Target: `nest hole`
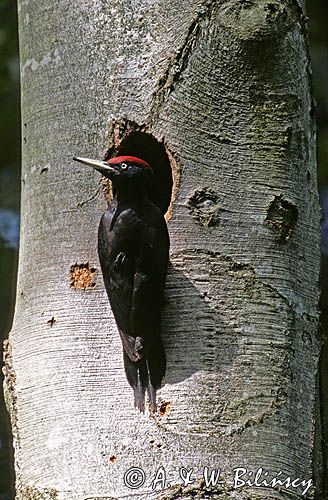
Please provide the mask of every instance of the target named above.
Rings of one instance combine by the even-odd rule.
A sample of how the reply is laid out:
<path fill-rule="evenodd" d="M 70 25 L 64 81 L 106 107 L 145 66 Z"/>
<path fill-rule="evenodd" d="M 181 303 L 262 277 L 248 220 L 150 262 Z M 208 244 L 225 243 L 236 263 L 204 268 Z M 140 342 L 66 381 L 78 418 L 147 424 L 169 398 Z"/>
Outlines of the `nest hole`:
<path fill-rule="evenodd" d="M 153 167 L 154 173 L 154 181 L 152 190 L 150 195 L 151 201 L 159 207 L 165 215 L 168 210 L 171 203 L 173 184 L 173 179 L 171 165 L 168 153 L 163 142 L 159 141 L 150 134 L 138 131 L 132 131 L 123 139 L 117 151 L 118 156 L 130 155 L 138 157 L 146 161 Z"/>

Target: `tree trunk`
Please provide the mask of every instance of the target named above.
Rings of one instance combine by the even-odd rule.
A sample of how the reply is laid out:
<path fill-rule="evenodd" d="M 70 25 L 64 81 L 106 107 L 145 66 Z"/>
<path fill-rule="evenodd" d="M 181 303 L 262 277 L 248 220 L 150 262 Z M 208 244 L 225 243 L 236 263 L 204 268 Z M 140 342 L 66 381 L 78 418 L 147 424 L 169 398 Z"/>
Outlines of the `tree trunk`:
<path fill-rule="evenodd" d="M 6 396 L 14 435 L 17 499 L 182 498 L 305 498 L 314 498 L 315 488 L 320 498 L 320 436 L 317 371 L 321 343 L 318 333 L 319 215 L 316 181 L 315 138 L 304 8 L 297 0 L 156 0 L 19 1 L 22 101 L 23 158 L 21 242 L 15 320 L 5 347 Z M 99 157 L 124 151 L 154 158 L 162 154 L 160 175 L 170 188 L 169 164 L 173 175 L 172 203 L 167 216 L 171 240 L 171 253 L 162 326 L 168 364 L 164 387 L 159 392 L 160 414 L 153 419 L 134 410 L 132 392 L 125 379 L 120 341 L 103 284 L 96 251 L 98 223 L 110 190 L 94 173 L 72 162 L 73 155 Z M 220 468 L 220 482 L 207 486 L 207 473 Z M 255 481 L 255 473 L 263 467 L 262 476 L 253 486 L 242 485 L 242 480 Z M 184 487 L 185 469 L 192 470 L 193 483 Z M 237 483 L 235 467 L 244 467 L 248 471 Z M 281 488 L 269 481 L 275 478 L 286 480 Z M 142 467 L 145 477 L 140 471 L 130 472 L 131 467 Z"/>

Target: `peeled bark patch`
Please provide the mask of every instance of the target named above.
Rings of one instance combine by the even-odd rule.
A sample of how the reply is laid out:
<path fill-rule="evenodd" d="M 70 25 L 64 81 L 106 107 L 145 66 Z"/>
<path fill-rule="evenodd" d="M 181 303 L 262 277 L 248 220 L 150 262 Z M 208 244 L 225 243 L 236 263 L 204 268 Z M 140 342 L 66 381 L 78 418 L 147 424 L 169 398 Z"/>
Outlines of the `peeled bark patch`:
<path fill-rule="evenodd" d="M 70 275 L 71 273 L 71 287 L 81 289 L 94 288 L 96 285 L 93 280 L 96 272 L 96 268 L 90 266 L 89 262 L 85 263 L 77 264 L 71 266 Z"/>
<path fill-rule="evenodd" d="M 270 203 L 265 221 L 269 226 L 272 230 L 276 232 L 278 236 L 279 242 L 286 243 L 290 238 L 293 232 L 297 222 L 298 216 L 298 211 L 296 206 L 290 201 L 283 199 L 282 195 L 275 197 L 273 201 Z"/>
<path fill-rule="evenodd" d="M 171 407 L 171 402 L 167 401 L 164 401 L 161 405 L 159 411 L 160 415 L 163 416 L 164 416 L 170 411 Z"/>

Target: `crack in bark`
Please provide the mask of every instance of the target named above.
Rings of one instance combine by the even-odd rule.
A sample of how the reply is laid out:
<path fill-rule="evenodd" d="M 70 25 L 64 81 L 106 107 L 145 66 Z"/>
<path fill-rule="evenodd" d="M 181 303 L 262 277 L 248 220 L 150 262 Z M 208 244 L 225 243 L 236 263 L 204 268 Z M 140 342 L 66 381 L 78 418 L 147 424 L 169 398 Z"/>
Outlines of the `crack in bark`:
<path fill-rule="evenodd" d="M 141 131 L 149 131 L 153 127 L 154 123 L 160 114 L 162 108 L 174 88 L 174 84 L 180 80 L 182 74 L 187 67 L 192 50 L 199 35 L 201 28 L 201 22 L 205 19 L 210 19 L 211 14 L 214 6 L 218 4 L 217 0 L 207 0 L 199 9 L 195 14 L 182 44 L 175 52 L 174 56 L 171 57 L 164 73 L 157 83 L 157 87 L 153 93 L 148 120 L 138 128 Z M 307 22 L 307 18 L 304 13 L 303 9 L 298 0 L 290 0 L 286 3 L 295 13 L 303 29 L 304 29 Z M 221 6 L 227 4 L 228 0 L 219 2 Z M 224 137 L 221 142 L 227 142 Z M 108 158 L 108 151 L 105 157 Z M 237 4 L 241 0 L 237 0 Z"/>
<path fill-rule="evenodd" d="M 99 185 L 97 189 L 96 190 L 93 195 L 92 195 L 87 199 L 78 203 L 77 206 L 77 208 L 81 208 L 87 204 L 93 201 L 99 194 L 101 190 L 101 181 L 99 181 Z"/>
<path fill-rule="evenodd" d="M 168 65 L 164 73 L 157 83 L 157 89 L 154 91 L 147 124 L 148 127 L 152 127 L 155 121 L 158 117 L 163 106 L 174 87 L 174 84 L 179 81 L 181 76 L 188 64 L 189 58 L 200 31 L 201 27 L 201 22 L 205 19 L 209 19 L 212 11 L 212 7 L 217 3 L 216 0 L 209 0 L 203 4 L 195 15 L 190 25 L 186 36 L 181 46 L 176 51 L 175 55 L 169 60 Z"/>
<path fill-rule="evenodd" d="M 297 303 L 292 301 L 280 291 L 277 287 L 272 284 L 268 283 L 265 281 L 263 281 L 261 277 L 257 276 L 258 280 L 259 278 L 262 284 L 273 292 L 280 297 L 292 312 L 294 314 L 300 317 L 303 315 L 297 312 L 298 308 Z M 308 314 L 304 312 L 303 312 L 303 314 Z"/>
<path fill-rule="evenodd" d="M 277 415 L 279 408 L 283 406 L 287 401 L 287 394 L 282 387 L 279 387 L 276 392 L 275 397 L 271 404 L 271 409 L 264 411 L 257 415 L 251 417 L 247 419 L 243 422 L 238 424 L 232 424 L 230 430 L 225 433 L 230 436 L 236 434 L 241 434 L 247 429 L 262 424 L 269 419 Z M 283 397 L 280 396 L 283 395 Z"/>

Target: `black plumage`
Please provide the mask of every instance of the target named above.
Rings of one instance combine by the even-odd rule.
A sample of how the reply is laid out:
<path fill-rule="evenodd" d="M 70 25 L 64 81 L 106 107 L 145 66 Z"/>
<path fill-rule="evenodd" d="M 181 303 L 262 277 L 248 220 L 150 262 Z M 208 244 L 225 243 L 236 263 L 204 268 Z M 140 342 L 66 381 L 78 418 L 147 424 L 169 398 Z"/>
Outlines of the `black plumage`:
<path fill-rule="evenodd" d="M 149 198 L 152 182 L 153 172 L 150 166 L 138 158 L 130 157 L 118 157 L 105 162 L 98 162 L 93 160 L 77 159 L 83 163 L 90 164 L 113 182 L 114 200 L 101 218 L 98 235 L 98 252 L 105 286 L 122 342 L 124 363 L 127 379 L 134 391 L 135 406 L 142 412 L 145 408 L 145 394 L 147 389 L 152 414 L 156 411 L 156 391 L 160 386 L 165 373 L 166 363 L 164 350 L 161 338 L 160 313 L 169 255 L 169 236 L 162 212 Z"/>

